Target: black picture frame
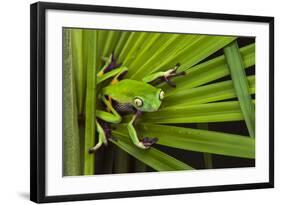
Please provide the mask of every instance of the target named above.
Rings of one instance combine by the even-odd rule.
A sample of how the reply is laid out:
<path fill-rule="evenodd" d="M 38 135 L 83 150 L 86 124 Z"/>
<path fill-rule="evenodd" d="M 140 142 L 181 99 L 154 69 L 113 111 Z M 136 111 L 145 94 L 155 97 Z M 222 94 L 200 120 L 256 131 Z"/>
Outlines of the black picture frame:
<path fill-rule="evenodd" d="M 31 5 L 30 10 L 30 74 L 30 167 L 30 199 L 38 203 L 84 200 L 147 196 L 159 195 L 178 194 L 205 192 L 222 191 L 268 188 L 274 188 L 274 18 L 261 16 L 237 15 L 210 13 L 164 10 L 136 8 L 116 7 L 89 5 L 75 4 L 55 3 L 39 2 Z M 79 11 L 108 13 L 133 14 L 141 15 L 164 16 L 201 19 L 207 19 L 228 20 L 254 22 L 261 22 L 269 24 L 269 77 L 269 97 L 270 95 L 269 119 L 269 181 L 261 183 L 237 184 L 233 184 L 216 186 L 210 186 L 186 188 L 161 189 L 155 190 L 130 191 L 120 192 L 80 194 L 53 196 L 46 196 L 45 188 L 46 184 L 45 178 L 46 174 L 45 157 L 45 149 L 46 141 L 45 137 L 46 129 L 45 125 L 46 109 L 46 85 L 45 76 L 46 70 L 45 65 L 46 61 L 45 57 L 46 17 L 46 10 L 50 9 L 58 10 Z"/>

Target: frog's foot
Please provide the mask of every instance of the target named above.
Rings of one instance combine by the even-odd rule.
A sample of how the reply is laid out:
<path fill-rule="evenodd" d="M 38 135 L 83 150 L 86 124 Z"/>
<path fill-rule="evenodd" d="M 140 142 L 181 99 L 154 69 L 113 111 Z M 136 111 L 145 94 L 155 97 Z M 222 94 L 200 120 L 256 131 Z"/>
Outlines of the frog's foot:
<path fill-rule="evenodd" d="M 150 148 L 150 147 L 158 141 L 158 138 L 151 138 L 145 137 L 141 139 L 140 142 L 141 144 L 142 142 L 142 144 L 145 148 L 146 149 Z"/>
<path fill-rule="evenodd" d="M 176 84 L 175 83 L 171 81 L 171 78 L 179 76 L 181 76 L 185 75 L 185 72 L 184 71 L 178 72 L 177 71 L 180 66 L 180 65 L 181 64 L 177 63 L 174 68 L 168 70 L 164 72 L 163 76 L 160 78 L 162 82 L 163 81 L 168 82 L 166 83 L 172 87 L 176 87 Z"/>

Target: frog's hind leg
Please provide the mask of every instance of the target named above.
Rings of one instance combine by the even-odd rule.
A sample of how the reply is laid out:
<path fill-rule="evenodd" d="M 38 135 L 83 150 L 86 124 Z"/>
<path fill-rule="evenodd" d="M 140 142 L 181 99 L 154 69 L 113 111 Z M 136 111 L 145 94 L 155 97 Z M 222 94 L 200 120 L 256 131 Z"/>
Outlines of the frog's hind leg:
<path fill-rule="evenodd" d="M 105 63 L 97 75 L 97 84 L 98 84 L 110 78 L 114 77 L 114 78 L 111 82 L 112 85 L 122 79 L 127 72 L 128 71 L 127 67 L 123 66 L 120 65 L 122 64 L 117 64 L 117 60 L 115 58 L 113 52 L 109 57 L 105 57 L 102 59 L 106 62 Z"/>
<path fill-rule="evenodd" d="M 113 53 L 108 57 L 103 57 L 102 59 L 105 63 L 104 65 L 98 73 L 97 76 L 100 77 L 104 75 L 104 74 L 109 72 L 115 69 L 116 68 L 121 66 L 121 64 L 117 64 L 117 61 L 115 57 L 114 58 L 114 53 Z"/>
<path fill-rule="evenodd" d="M 126 67 L 120 67 L 124 69 L 120 69 L 120 71 L 112 80 L 110 84 L 116 84 L 117 83 L 124 78 L 125 75 L 127 74 L 128 70 Z"/>
<path fill-rule="evenodd" d="M 89 149 L 89 153 L 93 153 L 94 152 L 102 146 L 102 144 L 108 145 L 107 144 L 107 139 L 111 137 L 111 132 L 110 128 L 107 123 L 120 123 L 122 119 L 122 118 L 118 113 L 112 106 L 108 100 L 104 97 L 102 97 L 102 99 L 107 107 L 110 109 L 110 112 L 106 112 L 102 110 L 96 110 L 96 118 L 97 116 L 96 124 L 98 135 L 98 143 L 93 147 Z"/>
<path fill-rule="evenodd" d="M 98 135 L 98 140 L 97 144 L 93 147 L 92 147 L 89 149 L 89 153 L 92 153 L 98 150 L 103 144 L 107 145 L 108 143 L 107 139 L 108 135 L 107 130 L 103 128 L 98 120 L 96 120 L 96 124 Z"/>
<path fill-rule="evenodd" d="M 115 69 L 110 71 L 106 73 L 101 76 L 97 76 L 97 82 L 98 84 L 108 79 L 113 77 L 114 78 L 111 82 L 111 84 L 117 83 L 118 81 L 122 79 L 127 72 L 128 70 L 128 68 L 124 66 L 120 66 L 122 67 L 115 68 Z"/>

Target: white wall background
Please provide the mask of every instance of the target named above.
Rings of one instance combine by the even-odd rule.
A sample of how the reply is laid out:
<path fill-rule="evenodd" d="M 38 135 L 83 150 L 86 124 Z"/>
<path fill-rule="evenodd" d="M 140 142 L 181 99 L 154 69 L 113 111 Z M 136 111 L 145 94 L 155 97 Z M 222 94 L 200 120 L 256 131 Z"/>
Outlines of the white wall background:
<path fill-rule="evenodd" d="M 1 16 L 0 21 L 1 25 L 0 30 L 0 139 L 0 204 L 33 204 L 29 200 L 29 4 L 35 1 L 10 0 L 1 2 L 0 13 Z M 94 204 L 132 204 L 136 205 L 141 204 L 207 204 L 225 204 L 229 205 L 246 204 L 265 204 L 271 202 L 271 204 L 277 204 L 280 199 L 281 183 L 280 172 L 281 174 L 281 165 L 280 160 L 281 152 L 278 148 L 281 142 L 279 137 L 281 134 L 280 125 L 280 110 L 281 96 L 279 90 L 281 83 L 279 79 L 281 75 L 280 71 L 281 61 L 279 57 L 281 49 L 280 43 L 281 27 L 281 16 L 280 7 L 277 0 L 237 0 L 233 1 L 217 0 L 195 0 L 191 1 L 183 0 L 172 0 L 168 1 L 160 0 L 97 0 L 93 1 L 87 0 L 82 1 L 68 0 L 59 0 L 64 2 L 119 6 L 167 9 L 193 11 L 226 13 L 254 15 L 266 15 L 275 17 L 275 75 L 276 83 L 275 87 L 276 91 L 275 98 L 275 121 L 276 129 L 275 140 L 276 188 L 272 189 L 240 191 L 194 194 L 165 196 L 134 198 L 103 200 L 95 201 Z M 71 202 L 67 204 L 93 204 L 92 200 L 82 202 Z"/>

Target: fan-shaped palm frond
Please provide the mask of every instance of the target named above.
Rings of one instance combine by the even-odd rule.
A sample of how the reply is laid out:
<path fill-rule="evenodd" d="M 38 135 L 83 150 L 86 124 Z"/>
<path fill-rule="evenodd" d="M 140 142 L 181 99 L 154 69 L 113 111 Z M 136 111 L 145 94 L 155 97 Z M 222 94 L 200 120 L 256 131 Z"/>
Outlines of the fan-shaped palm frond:
<path fill-rule="evenodd" d="M 64 29 L 64 36 L 64 160 L 64 175 L 73 175 L 103 173 L 118 173 L 119 153 L 120 148 L 132 157 L 125 157 L 122 163 L 126 168 L 125 172 L 133 172 L 137 170 L 134 159 L 140 161 L 144 167 L 140 170 L 152 170 L 163 171 L 196 169 L 197 165 L 193 161 L 174 154 L 173 150 L 178 153 L 190 152 L 200 154 L 205 161 L 205 168 L 211 168 L 216 161 L 215 156 L 236 157 L 240 159 L 251 159 L 255 159 L 254 118 L 255 113 L 254 109 L 255 79 L 254 71 L 255 59 L 255 47 L 254 40 L 238 49 L 239 38 L 231 36 L 219 36 L 187 34 L 176 34 L 145 32 L 113 31 L 77 29 Z M 104 149 L 101 153 L 89 154 L 87 149 L 95 144 L 95 111 L 99 104 L 95 98 L 104 84 L 96 85 L 96 74 L 103 64 L 102 57 L 109 56 L 113 52 L 119 63 L 128 67 L 128 72 L 125 78 L 140 80 L 148 74 L 159 71 L 165 71 L 180 62 L 180 70 L 186 72 L 185 76 L 173 80 L 178 87 L 172 88 L 163 83 L 159 85 L 167 94 L 158 112 L 144 113 L 137 126 L 140 132 L 145 136 L 159 138 L 157 145 L 147 150 L 142 150 L 136 147 L 131 143 L 126 126 L 130 116 L 125 116 L 121 124 L 114 124 L 113 135 L 117 140 L 109 140 L 115 145 Z M 213 131 L 208 130 L 214 123 L 222 127 L 230 122 L 241 122 L 240 127 L 245 125 L 248 129 L 234 134 L 223 128 Z M 199 123 L 197 127 L 193 123 Z"/>

